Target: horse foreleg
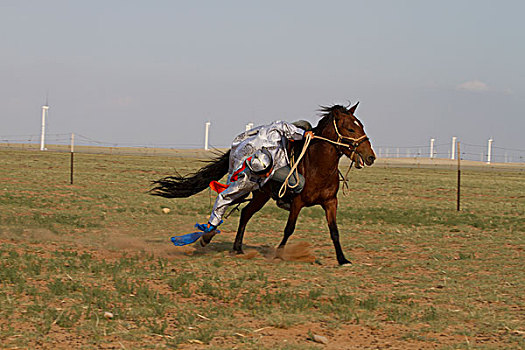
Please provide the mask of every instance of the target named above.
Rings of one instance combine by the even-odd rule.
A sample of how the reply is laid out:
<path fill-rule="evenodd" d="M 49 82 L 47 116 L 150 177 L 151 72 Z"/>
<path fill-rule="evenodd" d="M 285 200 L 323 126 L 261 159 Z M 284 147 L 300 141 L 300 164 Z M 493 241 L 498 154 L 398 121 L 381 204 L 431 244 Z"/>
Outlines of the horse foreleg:
<path fill-rule="evenodd" d="M 302 207 L 296 204 L 294 200 L 290 209 L 290 213 L 288 219 L 284 232 L 283 238 L 276 250 L 276 257 L 282 259 L 283 255 L 284 248 L 289 238 L 293 233 L 295 229 L 297 219 L 299 214 Z"/>
<path fill-rule="evenodd" d="M 344 254 L 342 250 L 339 238 L 339 233 L 336 220 L 337 206 L 337 198 L 335 198 L 323 204 L 322 206 L 325 211 L 326 217 L 328 224 L 330 232 L 331 238 L 333 242 L 336 253 L 337 260 L 340 265 L 344 265 L 351 264 L 351 262 L 345 258 Z"/>
<path fill-rule="evenodd" d="M 254 193 L 253 199 L 241 210 L 241 213 L 238 228 L 233 247 L 233 251 L 238 254 L 243 254 L 242 247 L 243 238 L 246 226 L 248 222 L 254 214 L 258 211 L 267 203 L 270 198 L 270 196 L 267 192 L 259 191 Z"/>

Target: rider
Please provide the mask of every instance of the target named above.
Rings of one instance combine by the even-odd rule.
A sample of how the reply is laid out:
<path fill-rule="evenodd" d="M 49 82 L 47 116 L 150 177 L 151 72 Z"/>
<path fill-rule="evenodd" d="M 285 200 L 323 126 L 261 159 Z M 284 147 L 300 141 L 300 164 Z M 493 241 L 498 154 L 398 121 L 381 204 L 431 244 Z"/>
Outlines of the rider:
<path fill-rule="evenodd" d="M 236 200 L 262 187 L 271 180 L 282 184 L 291 170 L 286 150 L 289 141 L 301 140 L 309 133 L 313 135 L 310 123 L 303 121 L 292 123 L 277 121 L 267 125 L 261 126 L 247 131 L 237 136 L 233 141 L 231 148 L 227 185 L 216 182 L 211 182 L 210 187 L 219 193 L 217 197 L 207 225 L 198 225 L 198 227 L 206 233 L 212 232 L 222 223 L 221 219 L 228 207 Z M 304 179 L 300 173 L 298 179 L 291 175 L 289 179 L 290 191 L 294 194 L 300 193 L 304 185 Z M 286 203 L 278 202 L 278 204 L 286 209 Z"/>

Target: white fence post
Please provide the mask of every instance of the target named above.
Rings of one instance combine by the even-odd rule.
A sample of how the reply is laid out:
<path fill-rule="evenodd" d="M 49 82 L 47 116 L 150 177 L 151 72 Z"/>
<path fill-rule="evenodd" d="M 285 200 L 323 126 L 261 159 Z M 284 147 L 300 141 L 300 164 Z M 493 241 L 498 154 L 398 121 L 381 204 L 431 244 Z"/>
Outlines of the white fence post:
<path fill-rule="evenodd" d="M 431 138 L 430 141 L 430 158 L 434 158 L 434 143 L 435 139 L 433 138 Z"/>
<path fill-rule="evenodd" d="M 491 137 L 488 141 L 487 159 L 487 162 L 485 163 L 490 164 L 491 162 L 491 155 L 493 139 Z"/>
<path fill-rule="evenodd" d="M 455 158 L 455 151 L 456 153 L 455 148 L 457 139 L 458 138 L 454 136 L 453 138 L 452 136 L 452 142 L 451 155 L 451 159 L 454 160 Z"/>
<path fill-rule="evenodd" d="M 205 123 L 205 141 L 204 148 L 205 150 L 209 150 L 209 129 L 211 124 L 209 121 Z"/>
<path fill-rule="evenodd" d="M 42 116 L 41 135 L 41 140 L 40 149 L 41 151 L 45 150 L 45 132 L 46 118 L 48 114 L 48 111 L 49 107 L 46 103 L 46 105 L 42 106 Z"/>

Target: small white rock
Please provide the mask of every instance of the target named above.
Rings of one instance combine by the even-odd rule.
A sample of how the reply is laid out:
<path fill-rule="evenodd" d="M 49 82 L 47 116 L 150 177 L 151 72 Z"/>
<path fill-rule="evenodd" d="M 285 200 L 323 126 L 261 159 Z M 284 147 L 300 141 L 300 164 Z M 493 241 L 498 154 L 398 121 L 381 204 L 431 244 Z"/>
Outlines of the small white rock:
<path fill-rule="evenodd" d="M 107 312 L 104 313 L 104 317 L 109 320 L 110 318 L 111 320 L 114 316 L 114 314 L 110 312 L 105 311 Z"/>
<path fill-rule="evenodd" d="M 314 335 L 313 338 L 313 339 L 315 342 L 325 344 L 325 345 L 328 344 L 328 339 L 326 337 L 318 335 Z"/>
<path fill-rule="evenodd" d="M 171 210 L 170 208 L 162 208 L 162 212 L 165 214 L 169 214 Z"/>

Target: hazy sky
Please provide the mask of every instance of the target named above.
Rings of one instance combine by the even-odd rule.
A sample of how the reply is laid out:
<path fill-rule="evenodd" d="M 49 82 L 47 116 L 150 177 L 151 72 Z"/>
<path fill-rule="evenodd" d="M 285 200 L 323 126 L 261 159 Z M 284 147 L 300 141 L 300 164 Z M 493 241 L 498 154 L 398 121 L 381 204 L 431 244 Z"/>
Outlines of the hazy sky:
<path fill-rule="evenodd" d="M 78 133 L 100 141 L 137 144 L 160 144 L 203 147 L 204 121 L 211 120 L 210 143 L 216 146 L 226 146 L 248 123 L 263 124 L 275 120 L 307 119 L 316 125 L 318 106 L 361 101 L 358 114 L 375 146 L 396 146 L 427 145 L 432 136 L 439 143 L 449 143 L 452 135 L 472 144 L 485 144 L 490 136 L 499 147 L 525 148 L 525 23 L 525 2 L 521 1 L 235 1 L 42 1 L 0 0 L 0 135 L 39 135 L 41 106 L 49 93 L 49 133 Z"/>

